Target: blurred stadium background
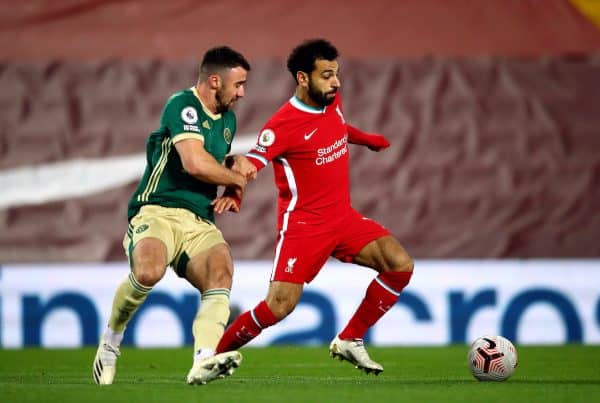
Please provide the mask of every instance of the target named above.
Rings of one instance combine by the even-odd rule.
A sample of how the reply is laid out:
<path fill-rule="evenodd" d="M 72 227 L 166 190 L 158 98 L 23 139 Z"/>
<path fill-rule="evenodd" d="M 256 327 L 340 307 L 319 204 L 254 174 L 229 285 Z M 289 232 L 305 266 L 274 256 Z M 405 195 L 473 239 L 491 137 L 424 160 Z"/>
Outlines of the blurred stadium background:
<path fill-rule="evenodd" d="M 164 102 L 171 93 L 195 83 L 199 59 L 206 48 L 223 43 L 242 51 L 253 63 L 246 96 L 236 107 L 239 129 L 233 148 L 242 153 L 252 144 L 261 125 L 293 93 L 293 82 L 284 66 L 289 49 L 306 38 L 326 37 L 342 52 L 342 95 L 348 121 L 366 130 L 386 133 L 393 145 L 378 155 L 358 147 L 351 147 L 352 196 L 355 208 L 389 227 L 417 262 L 415 279 L 396 309 L 371 336 L 379 344 L 460 344 L 482 333 L 508 333 L 518 343 L 600 343 L 600 4 L 592 0 L 418 0 L 375 0 L 368 3 L 354 0 L 256 1 L 249 0 L 197 1 L 36 0 L 0 3 L 0 347 L 94 345 L 107 316 L 113 289 L 127 270 L 121 244 L 126 225 L 126 204 L 143 170 L 145 138 L 156 127 Z M 218 223 L 232 247 L 237 271 L 232 300 L 240 309 L 247 309 L 264 295 L 275 239 L 275 194 L 271 172 L 264 172 L 250 187 L 241 213 L 219 218 Z M 344 322 L 362 296 L 369 274 L 359 269 L 342 285 L 325 273 L 290 319 L 258 343 L 323 342 Z M 141 345 L 177 345 L 191 342 L 190 326 L 197 298 L 186 284 L 169 274 L 151 302 L 153 320 L 141 312 L 138 327 L 151 330 L 129 336 L 128 342 Z M 330 262 L 331 274 L 348 271 Z M 178 337 L 159 331 L 168 326 Z"/>

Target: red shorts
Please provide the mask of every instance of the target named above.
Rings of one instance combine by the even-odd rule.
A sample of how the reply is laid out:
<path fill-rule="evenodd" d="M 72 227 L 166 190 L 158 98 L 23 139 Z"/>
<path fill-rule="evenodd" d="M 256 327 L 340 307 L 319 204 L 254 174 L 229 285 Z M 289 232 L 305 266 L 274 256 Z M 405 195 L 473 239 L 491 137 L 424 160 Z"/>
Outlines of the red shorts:
<path fill-rule="evenodd" d="M 296 225 L 278 236 L 275 259 L 271 276 L 271 281 L 281 281 L 295 283 L 308 283 L 313 280 L 329 257 L 332 256 L 344 262 L 352 262 L 355 256 L 370 242 L 384 236 L 390 235 L 389 231 L 377 222 L 363 216 L 354 210 L 350 210 L 343 218 L 331 226 Z"/>

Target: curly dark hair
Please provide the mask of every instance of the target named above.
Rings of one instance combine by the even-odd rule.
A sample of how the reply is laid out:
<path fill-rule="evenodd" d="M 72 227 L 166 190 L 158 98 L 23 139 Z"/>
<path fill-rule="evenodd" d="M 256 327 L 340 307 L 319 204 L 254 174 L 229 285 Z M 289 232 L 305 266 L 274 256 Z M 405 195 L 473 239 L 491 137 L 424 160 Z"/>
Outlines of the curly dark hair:
<path fill-rule="evenodd" d="M 324 39 L 311 39 L 305 41 L 293 49 L 287 60 L 287 68 L 297 82 L 296 76 L 298 71 L 301 71 L 309 74 L 315 69 L 315 61 L 320 59 L 324 60 L 333 61 L 337 59 L 339 55 L 338 51 L 331 43 Z"/>

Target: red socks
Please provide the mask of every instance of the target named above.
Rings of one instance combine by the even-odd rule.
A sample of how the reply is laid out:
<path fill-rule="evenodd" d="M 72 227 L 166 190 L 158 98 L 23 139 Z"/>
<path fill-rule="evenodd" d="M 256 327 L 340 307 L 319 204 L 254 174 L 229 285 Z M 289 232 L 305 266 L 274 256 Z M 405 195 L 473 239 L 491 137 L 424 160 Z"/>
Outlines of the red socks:
<path fill-rule="evenodd" d="M 265 301 L 261 301 L 255 308 L 240 315 L 230 326 L 225 332 L 220 341 L 216 349 L 216 353 L 219 353 L 236 350 L 249 342 L 261 333 L 262 330 L 278 322 L 278 320 L 270 310 Z"/>
<path fill-rule="evenodd" d="M 400 293 L 410 280 L 413 272 L 385 272 L 378 275 L 371 283 L 367 289 L 365 297 L 344 330 L 338 335 L 342 339 L 363 338 L 366 331 L 378 321 L 396 302 Z M 240 315 L 224 333 L 216 349 L 216 353 L 220 353 L 239 349 L 260 334 L 263 329 L 273 325 L 279 321 L 271 311 L 265 301 L 261 301 L 255 308 Z"/>
<path fill-rule="evenodd" d="M 362 339 L 369 328 L 375 324 L 396 302 L 402 290 L 408 283 L 412 275 L 412 272 L 383 272 L 376 277 L 371 283 L 367 289 L 365 297 L 345 328 L 338 336 L 342 339 Z"/>

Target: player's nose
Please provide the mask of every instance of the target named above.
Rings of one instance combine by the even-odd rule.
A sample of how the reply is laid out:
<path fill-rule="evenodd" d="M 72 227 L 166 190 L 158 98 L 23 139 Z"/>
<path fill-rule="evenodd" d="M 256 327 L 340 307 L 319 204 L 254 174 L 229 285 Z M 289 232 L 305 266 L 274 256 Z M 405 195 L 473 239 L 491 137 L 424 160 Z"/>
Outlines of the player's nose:
<path fill-rule="evenodd" d="M 339 78 L 334 76 L 331 84 L 332 88 L 339 89 L 341 85 Z"/>
<path fill-rule="evenodd" d="M 245 93 L 245 91 L 244 86 L 240 86 L 237 90 L 236 95 L 239 98 L 244 97 Z"/>

